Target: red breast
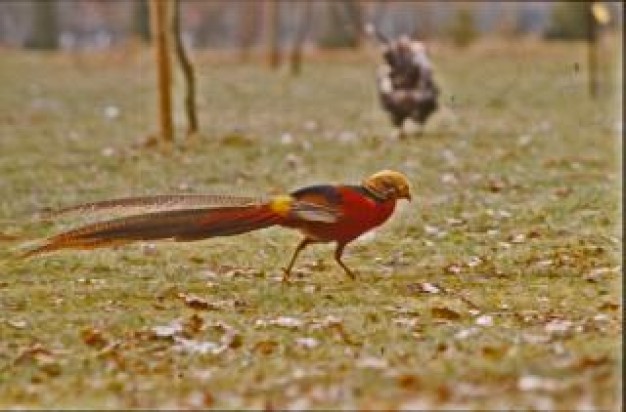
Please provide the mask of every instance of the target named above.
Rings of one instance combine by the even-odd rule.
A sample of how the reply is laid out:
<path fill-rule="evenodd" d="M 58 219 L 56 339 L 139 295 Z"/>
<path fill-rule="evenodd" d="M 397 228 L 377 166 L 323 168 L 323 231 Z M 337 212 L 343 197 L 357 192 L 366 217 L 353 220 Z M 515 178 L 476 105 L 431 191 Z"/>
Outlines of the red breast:
<path fill-rule="evenodd" d="M 394 210 L 396 202 L 395 200 L 380 201 L 359 191 L 353 187 L 341 186 L 336 188 L 340 196 L 339 203 L 339 208 L 341 212 L 341 217 L 336 223 L 329 223 L 311 222 L 299 227 L 305 234 L 315 239 L 322 241 L 335 241 L 346 243 L 351 241 L 369 230 L 382 224 L 390 217 Z"/>

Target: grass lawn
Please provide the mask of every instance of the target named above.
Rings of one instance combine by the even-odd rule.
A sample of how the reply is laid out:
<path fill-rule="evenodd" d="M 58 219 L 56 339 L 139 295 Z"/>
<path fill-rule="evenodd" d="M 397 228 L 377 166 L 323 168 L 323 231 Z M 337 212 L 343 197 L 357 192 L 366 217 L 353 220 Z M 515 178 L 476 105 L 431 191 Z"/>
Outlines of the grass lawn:
<path fill-rule="evenodd" d="M 620 397 L 621 296 L 620 131 L 616 75 L 611 73 L 600 100 L 587 98 L 586 50 L 583 44 L 481 43 L 463 51 L 434 44 L 432 54 L 444 104 L 421 136 L 399 141 L 390 136 L 390 122 L 379 108 L 373 81 L 376 61 L 371 51 L 353 56 L 328 55 L 306 63 L 301 78 L 210 55 L 196 55 L 202 133 L 195 142 L 166 154 L 140 144 L 156 127 L 151 51 L 120 50 L 103 54 L 64 55 L 1 50 L 0 77 L 0 408 L 215 408 L 514 409 L 617 409 Z M 83 222 L 83 218 L 38 221 L 40 210 L 111 197 L 176 192 L 248 194 L 278 193 L 319 182 L 355 182 L 383 168 L 397 169 L 411 177 L 415 201 L 402 205 L 387 225 L 349 246 L 344 261 L 358 272 L 358 281 L 350 281 L 332 259 L 332 246 L 313 246 L 302 254 L 291 286 L 279 283 L 281 272 L 300 236 L 279 227 L 240 236 L 184 244 L 168 242 L 83 252 L 66 251 L 27 260 L 17 259 L 23 244 Z M 180 109 L 175 115 L 180 137 L 184 133 L 184 116 Z"/>

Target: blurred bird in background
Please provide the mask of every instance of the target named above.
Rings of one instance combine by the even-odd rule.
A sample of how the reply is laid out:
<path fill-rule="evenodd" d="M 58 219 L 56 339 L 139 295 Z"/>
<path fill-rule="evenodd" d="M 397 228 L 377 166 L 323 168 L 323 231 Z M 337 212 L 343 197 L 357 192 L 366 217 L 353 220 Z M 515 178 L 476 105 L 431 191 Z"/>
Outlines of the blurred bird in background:
<path fill-rule="evenodd" d="M 210 195 L 163 195 L 117 199 L 83 204 L 59 210 L 53 216 L 71 213 L 81 213 L 116 210 L 129 211 L 140 209 L 144 212 L 84 226 L 48 238 L 44 244 L 27 252 L 25 257 L 63 249 L 89 249 L 119 245 L 140 241 L 171 239 L 178 241 L 193 241 L 220 236 L 229 236 L 274 226 L 280 226 L 298 230 L 305 236 L 296 248 L 284 272 L 283 281 L 287 281 L 299 253 L 310 244 L 336 242 L 334 258 L 350 278 L 354 279 L 355 275 L 341 260 L 345 246 L 364 233 L 384 223 L 392 214 L 399 199 L 411 199 L 410 186 L 407 177 L 397 171 L 383 170 L 368 177 L 359 185 L 319 185 L 304 187 L 289 194 L 263 198 Z"/>
<path fill-rule="evenodd" d="M 398 130 L 400 137 L 404 137 L 403 125 L 406 119 L 411 119 L 416 122 L 422 127 L 428 118 L 437 110 L 439 90 L 433 78 L 433 70 L 424 45 L 422 42 L 411 40 L 408 36 L 404 35 L 394 40 L 390 40 L 375 28 L 372 24 L 368 24 L 365 31 L 377 39 L 382 44 L 381 51 L 385 63 L 378 68 L 377 79 L 377 87 L 382 106 L 389 114 L 393 124 Z"/>

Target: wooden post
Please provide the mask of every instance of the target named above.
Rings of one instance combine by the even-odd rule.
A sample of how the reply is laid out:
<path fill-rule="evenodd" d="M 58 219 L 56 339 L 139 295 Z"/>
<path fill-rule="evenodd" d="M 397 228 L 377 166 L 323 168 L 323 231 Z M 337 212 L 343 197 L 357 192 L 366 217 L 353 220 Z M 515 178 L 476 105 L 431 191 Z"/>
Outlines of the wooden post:
<path fill-rule="evenodd" d="M 192 64 L 185 50 L 182 38 L 182 31 L 180 23 L 180 11 L 181 5 L 180 0 L 174 0 L 173 32 L 174 32 L 176 56 L 182 69 L 186 87 L 185 102 L 185 110 L 188 122 L 187 138 L 194 137 L 198 130 L 198 121 L 196 108 L 195 87 L 195 78 Z"/>
<path fill-rule="evenodd" d="M 273 69 L 278 68 L 281 59 L 279 41 L 280 12 L 278 0 L 266 0 L 266 22 L 267 44 L 267 57 L 269 66 Z"/>
<path fill-rule="evenodd" d="M 597 39 L 597 26 L 596 19 L 593 12 L 593 1 L 587 1 L 586 4 L 587 28 L 588 54 L 588 79 L 589 93 L 592 98 L 597 97 L 598 91 L 598 62 Z"/>
<path fill-rule="evenodd" d="M 155 59 L 157 67 L 157 80 L 159 96 L 159 107 L 160 129 L 161 140 L 168 145 L 173 142 L 172 110 L 171 93 L 171 65 L 168 52 L 169 48 L 168 34 L 170 25 L 168 23 L 168 0 L 149 0 L 152 37 L 154 43 Z"/>
<path fill-rule="evenodd" d="M 312 7 L 313 3 L 311 1 L 307 1 L 299 4 L 301 11 L 300 20 L 297 27 L 293 44 L 290 56 L 290 69 L 292 75 L 299 75 L 301 71 L 302 59 L 302 48 L 312 22 Z"/>
<path fill-rule="evenodd" d="M 258 31 L 260 12 L 261 8 L 259 3 L 255 1 L 241 1 L 239 4 L 238 40 L 239 44 L 239 57 L 242 62 L 248 61 L 249 59 L 251 50 L 255 40 L 255 37 Z"/>

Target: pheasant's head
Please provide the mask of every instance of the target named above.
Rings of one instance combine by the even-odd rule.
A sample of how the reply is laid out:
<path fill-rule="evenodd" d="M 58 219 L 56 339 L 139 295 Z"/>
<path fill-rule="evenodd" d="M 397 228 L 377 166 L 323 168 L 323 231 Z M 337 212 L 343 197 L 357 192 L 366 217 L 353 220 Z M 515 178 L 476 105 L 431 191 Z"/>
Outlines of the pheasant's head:
<path fill-rule="evenodd" d="M 377 197 L 387 200 L 396 199 L 404 199 L 411 200 L 410 184 L 406 176 L 398 172 L 390 170 L 382 170 L 370 176 L 363 181 L 363 186 Z"/>

